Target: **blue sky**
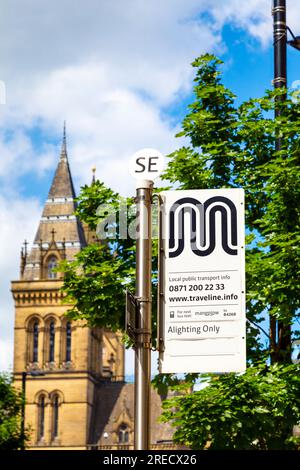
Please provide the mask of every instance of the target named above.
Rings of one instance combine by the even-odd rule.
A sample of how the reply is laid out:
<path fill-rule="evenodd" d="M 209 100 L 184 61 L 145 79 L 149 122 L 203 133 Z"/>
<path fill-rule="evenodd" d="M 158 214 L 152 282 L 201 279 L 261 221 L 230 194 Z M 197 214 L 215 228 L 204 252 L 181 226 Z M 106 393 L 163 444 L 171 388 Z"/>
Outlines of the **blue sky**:
<path fill-rule="evenodd" d="M 0 370 L 12 367 L 13 308 L 8 280 L 18 278 L 20 245 L 25 238 L 32 242 L 41 211 L 57 162 L 64 118 L 67 122 L 69 157 L 76 187 L 91 180 L 91 167 L 97 166 L 97 176 L 122 194 L 132 194 L 135 183 L 127 176 L 127 163 L 130 156 L 141 147 L 155 147 L 167 154 L 180 145 L 180 139 L 174 138 L 186 111 L 186 106 L 192 101 L 193 71 L 189 64 L 199 54 L 211 51 L 224 60 L 224 83 L 236 93 L 238 102 L 260 95 L 271 86 L 273 71 L 271 0 L 169 0 L 110 0 L 90 0 L 74 2 L 70 0 L 54 0 L 46 3 L 35 0 L 0 0 L 0 78 L 6 85 L 6 104 L 0 104 L 0 213 L 2 229 L 0 233 Z M 300 79 L 300 52 L 288 48 L 288 77 L 290 85 Z M 300 16 L 298 0 L 288 0 L 288 22 L 295 34 L 300 34 Z"/>
<path fill-rule="evenodd" d="M 262 95 L 267 88 L 272 89 L 271 82 L 273 78 L 273 51 L 270 43 L 267 47 L 263 47 L 257 38 L 249 35 L 246 31 L 231 24 L 226 24 L 222 30 L 222 37 L 227 49 L 222 53 L 216 55 L 224 61 L 224 66 L 220 69 L 223 71 L 223 83 L 237 95 L 237 104 L 238 104 L 249 98 L 258 97 Z M 299 79 L 300 75 L 300 52 L 288 46 L 287 63 L 289 87 Z M 171 116 L 179 123 L 185 115 L 188 104 L 192 102 L 193 98 L 192 94 L 189 94 L 165 109 L 166 114 L 171 112 Z"/>

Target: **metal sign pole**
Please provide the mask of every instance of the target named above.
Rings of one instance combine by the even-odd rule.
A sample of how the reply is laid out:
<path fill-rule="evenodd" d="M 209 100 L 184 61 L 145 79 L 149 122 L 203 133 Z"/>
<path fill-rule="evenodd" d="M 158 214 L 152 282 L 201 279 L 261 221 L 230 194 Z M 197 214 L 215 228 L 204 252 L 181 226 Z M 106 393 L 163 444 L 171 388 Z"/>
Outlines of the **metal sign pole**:
<path fill-rule="evenodd" d="M 134 438 L 135 450 L 148 450 L 150 447 L 150 413 L 151 345 L 151 273 L 152 257 L 151 234 L 152 221 L 151 218 L 151 206 L 153 182 L 148 180 L 142 180 L 137 183 L 136 201 L 137 217 L 136 234 L 137 232 L 136 249 L 136 298 L 138 299 L 140 307 L 137 312 L 136 324 L 135 347 L 135 429 Z"/>

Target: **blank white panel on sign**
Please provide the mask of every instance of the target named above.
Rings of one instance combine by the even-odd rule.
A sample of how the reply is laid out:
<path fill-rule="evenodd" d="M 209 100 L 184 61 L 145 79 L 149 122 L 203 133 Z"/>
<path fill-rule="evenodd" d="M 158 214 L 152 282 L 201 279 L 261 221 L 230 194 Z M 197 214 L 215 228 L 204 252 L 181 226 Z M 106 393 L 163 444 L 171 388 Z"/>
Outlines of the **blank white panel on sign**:
<path fill-rule="evenodd" d="M 244 256 L 244 194 L 242 189 L 221 189 L 215 190 L 168 191 L 161 193 L 161 216 L 159 290 L 161 294 L 159 309 L 159 341 L 162 346 L 160 356 L 160 373 L 241 371 L 245 369 L 246 363 L 245 275 Z"/>
<path fill-rule="evenodd" d="M 223 338 L 221 339 L 214 339 L 192 340 L 186 340 L 182 341 L 174 340 L 169 341 L 168 348 L 168 352 L 170 356 L 174 357 L 178 357 L 182 356 L 184 357 L 197 356 L 205 356 L 209 355 L 213 356 L 218 355 L 236 354 L 238 351 L 238 342 L 236 338 Z"/>
<path fill-rule="evenodd" d="M 236 353 L 234 354 L 230 354 L 199 356 L 198 355 L 185 357 L 173 356 L 169 356 L 166 360 L 164 366 L 164 373 L 192 373 L 196 372 L 207 373 L 213 373 L 242 372 L 246 369 L 243 363 L 245 357 L 240 353 Z"/>

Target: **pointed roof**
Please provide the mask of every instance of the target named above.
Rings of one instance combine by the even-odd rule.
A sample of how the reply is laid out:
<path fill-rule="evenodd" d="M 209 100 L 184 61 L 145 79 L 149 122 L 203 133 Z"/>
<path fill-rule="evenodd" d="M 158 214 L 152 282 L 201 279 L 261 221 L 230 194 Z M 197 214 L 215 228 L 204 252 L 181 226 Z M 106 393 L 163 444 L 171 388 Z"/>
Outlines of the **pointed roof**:
<path fill-rule="evenodd" d="M 74 214 L 76 209 L 75 192 L 68 160 L 67 154 L 66 131 L 64 122 L 64 129 L 61 150 L 59 160 L 39 224 L 32 248 L 26 260 L 24 278 L 30 280 L 39 278 L 41 258 L 41 250 L 44 257 L 50 249 L 55 241 L 56 248 L 65 250 L 66 259 L 72 260 L 77 252 L 86 244 L 83 228 L 80 221 Z"/>
<path fill-rule="evenodd" d="M 63 137 L 62 141 L 60 157 L 59 161 L 54 177 L 48 196 L 48 199 L 54 198 L 65 197 L 70 197 L 75 198 L 75 192 L 71 174 L 67 154 L 66 131 L 66 125 L 64 121 Z"/>

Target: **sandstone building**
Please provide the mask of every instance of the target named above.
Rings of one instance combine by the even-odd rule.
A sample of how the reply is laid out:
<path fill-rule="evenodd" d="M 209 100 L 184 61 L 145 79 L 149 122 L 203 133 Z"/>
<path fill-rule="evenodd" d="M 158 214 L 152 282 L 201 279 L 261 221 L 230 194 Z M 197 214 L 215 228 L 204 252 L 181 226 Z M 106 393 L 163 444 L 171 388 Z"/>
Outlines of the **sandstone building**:
<path fill-rule="evenodd" d="M 120 335 L 101 328 L 89 328 L 82 322 L 68 320 L 64 314 L 71 306 L 62 302 L 63 296 L 61 289 L 63 282 L 61 275 L 53 270 L 62 259 L 70 260 L 91 240 L 91 235 L 74 214 L 75 206 L 75 193 L 68 161 L 65 130 L 58 164 L 32 247 L 29 251 L 26 243 L 21 253 L 20 280 L 12 281 L 12 292 L 15 304 L 14 374 L 16 387 L 26 386 L 25 426 L 31 429 L 30 449 L 83 449 L 120 447 L 131 448 L 133 443 L 133 385 L 124 382 L 124 349 Z M 160 412 L 161 398 L 152 390 L 152 442 L 158 446 L 161 441 L 170 441 L 172 433 L 168 426 L 156 423 Z"/>

